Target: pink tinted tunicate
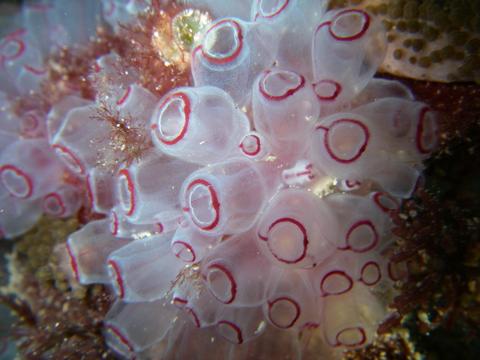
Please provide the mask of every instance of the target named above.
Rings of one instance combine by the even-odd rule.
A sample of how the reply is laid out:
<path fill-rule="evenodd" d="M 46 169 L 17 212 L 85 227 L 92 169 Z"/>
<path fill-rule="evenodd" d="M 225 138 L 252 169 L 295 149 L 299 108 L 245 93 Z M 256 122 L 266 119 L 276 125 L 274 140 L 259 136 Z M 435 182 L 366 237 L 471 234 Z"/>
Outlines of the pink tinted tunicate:
<path fill-rule="evenodd" d="M 16 109 L 16 99 L 41 88 L 47 58 L 63 46 L 82 51 L 102 19 L 105 31 L 118 36 L 125 27 L 138 25 L 152 3 L 146 0 L 68 0 L 24 6 L 20 27 L 7 32 L 0 42 L 0 232 L 7 239 L 26 233 L 43 214 L 60 217 L 74 216 L 80 207 L 103 219 L 88 222 L 58 247 L 67 271 L 79 284 L 109 284 L 116 300 L 104 321 L 103 335 L 109 347 L 121 358 L 171 359 L 176 358 L 202 359 L 207 355 L 213 359 L 298 357 L 309 350 L 308 338 L 325 350 L 315 355 L 336 359 L 343 349 L 361 348 L 371 343 L 381 322 L 389 315 L 388 305 L 397 293 L 394 284 L 408 276 L 407 263 L 390 259 L 395 238 L 392 218 L 416 187 L 426 160 L 438 145 L 437 114 L 399 82 L 374 78 L 386 50 L 385 33 L 377 19 L 361 9 L 326 10 L 328 2 L 309 0 L 254 0 L 231 2 L 215 0 L 186 0 L 187 5 L 230 17 L 214 19 L 196 38 L 190 60 L 193 84 L 155 95 L 144 87 L 140 70 L 127 65 L 121 54 L 112 51 L 89 61 L 91 68 L 85 78 L 93 90 L 87 99 L 75 85 L 51 105 Z M 118 127 L 127 140 L 118 146 Z M 101 121 L 105 113 L 119 122 Z M 131 149 L 137 156 L 125 156 Z"/>

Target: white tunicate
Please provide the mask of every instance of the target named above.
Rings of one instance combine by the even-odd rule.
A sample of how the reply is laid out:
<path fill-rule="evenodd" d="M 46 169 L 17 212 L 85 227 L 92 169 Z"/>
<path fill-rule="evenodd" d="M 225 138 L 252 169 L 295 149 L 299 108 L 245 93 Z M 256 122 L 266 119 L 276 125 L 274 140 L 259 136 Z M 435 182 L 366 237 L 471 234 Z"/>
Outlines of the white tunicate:
<path fill-rule="evenodd" d="M 421 161 L 436 147 L 437 139 L 436 114 L 429 109 L 425 104 L 408 100 L 393 98 L 384 98 L 351 110 L 349 113 L 336 113 L 319 120 L 312 134 L 312 141 L 310 151 L 310 158 L 318 168 L 332 175 L 340 178 L 360 181 L 367 180 L 374 180 L 387 191 L 396 196 L 404 198 L 409 197 L 414 189 L 422 166 Z"/>
<path fill-rule="evenodd" d="M 160 101 L 152 118 L 151 123 L 152 138 L 155 146 L 165 153 L 183 160 L 205 165 L 224 160 L 232 154 L 249 129 L 249 121 L 245 114 L 236 108 L 230 96 L 219 88 L 206 86 L 203 87 L 178 88 L 168 94 Z"/>
<path fill-rule="evenodd" d="M 12 92 L 19 91 L 17 92 L 24 94 L 30 90 L 36 90 L 40 82 L 46 76 L 46 70 L 43 64 L 42 54 L 36 46 L 31 33 L 25 29 L 19 29 L 0 39 L 0 55 L 2 59 L 2 67 L 0 70 L 2 80 L 2 89 Z"/>
<path fill-rule="evenodd" d="M 259 24 L 246 22 L 235 18 L 223 18 L 211 24 L 204 34 L 200 45 L 195 48 L 192 53 L 192 73 L 195 86 L 203 86 L 208 85 L 215 86 L 229 93 L 237 106 L 243 106 L 250 101 L 251 86 L 254 80 L 261 71 L 273 63 L 273 54 L 270 47 L 271 43 L 266 35 L 260 36 Z"/>
<path fill-rule="evenodd" d="M 65 119 L 70 111 L 76 108 L 86 106 L 92 103 L 90 101 L 82 98 L 78 95 L 70 95 L 65 97 L 58 102 L 54 104 L 50 110 L 47 115 L 46 125 L 47 129 L 47 137 L 51 145 L 56 134 L 62 126 Z"/>
<path fill-rule="evenodd" d="M 11 239 L 24 233 L 32 228 L 40 218 L 42 214 L 42 207 L 40 198 L 36 200 L 20 199 L 11 196 L 6 190 L 3 185 L 0 185 L 0 202 L 1 206 L 0 213 L 0 234 L 2 238 Z"/>
<path fill-rule="evenodd" d="M 177 228 L 171 240 L 171 251 L 175 256 L 186 263 L 192 264 L 201 261 L 206 255 L 211 250 L 215 247 L 220 240 L 220 237 L 216 236 L 209 236 L 196 230 L 191 224 L 184 220 Z"/>
<path fill-rule="evenodd" d="M 81 229 L 75 232 L 69 236 L 66 245 L 66 250 L 71 271 L 76 279 L 82 284 L 86 284 L 101 283 L 106 284 L 110 283 L 109 275 L 105 264 L 109 255 L 114 251 L 126 245 L 132 241 L 127 238 L 119 238 L 112 235 L 109 230 L 109 223 L 107 219 L 90 222 Z"/>
<path fill-rule="evenodd" d="M 386 48 L 385 35 L 381 28 L 379 20 L 373 17 L 363 10 L 351 9 L 328 11 L 319 21 L 313 35 L 313 49 L 312 49 L 315 89 L 318 97 L 322 103 L 340 102 L 348 100 L 360 93 L 371 79 L 382 61 Z"/>
<path fill-rule="evenodd" d="M 166 337 L 171 327 L 177 316 L 177 311 L 167 300 L 162 299 L 154 301 L 141 303 L 129 303 L 118 301 L 113 305 L 106 316 L 103 332 L 107 343 L 117 354 L 126 355 L 130 358 L 134 357 L 135 352 L 139 352 L 151 346 Z"/>
<path fill-rule="evenodd" d="M 267 138 L 272 147 L 272 153 L 287 162 L 296 158 L 305 151 L 307 144 L 304 139 L 312 129 L 313 125 L 319 114 L 319 105 L 312 88 L 304 76 L 292 71 L 275 68 L 263 71 L 256 80 L 253 86 L 252 104 L 255 129 Z"/>
<path fill-rule="evenodd" d="M 270 262 L 259 252 L 255 243 L 255 233 L 251 231 L 240 235 L 236 235 L 223 242 L 216 247 L 205 257 L 200 270 L 207 287 L 215 298 L 220 302 L 224 304 L 231 304 L 237 306 L 248 306 L 261 305 L 266 299 L 266 293 L 267 287 L 274 274 L 274 270 Z"/>
<path fill-rule="evenodd" d="M 254 0 L 251 12 L 251 20 L 261 25 L 260 32 L 265 31 L 268 37 L 272 32 L 276 36 L 270 45 L 275 61 L 281 68 L 300 72 L 310 79 L 312 76 L 312 59 L 311 55 L 312 49 L 311 39 L 317 25 L 318 19 L 323 16 L 327 3 L 316 0 Z"/>
<path fill-rule="evenodd" d="M 183 183 L 180 193 L 180 202 L 187 219 L 198 229 L 204 232 L 215 235 L 226 234 L 235 234 L 243 232 L 251 228 L 258 217 L 260 209 L 265 205 L 268 192 L 267 185 L 255 163 L 247 159 L 235 158 L 225 162 L 215 164 L 209 167 L 205 167 L 192 173 Z"/>
<path fill-rule="evenodd" d="M 261 335 L 265 328 L 260 326 L 264 318 L 260 307 L 225 307 L 223 312 L 215 326 L 217 333 L 231 343 L 239 345 Z"/>
<path fill-rule="evenodd" d="M 270 282 L 266 301 L 263 307 L 265 317 L 269 320 L 271 324 L 281 329 L 297 328 L 301 329 L 305 326 L 314 325 L 319 326 L 322 307 L 320 300 L 316 297 L 310 282 L 305 273 L 284 269 L 278 272 L 274 280 Z"/>
<path fill-rule="evenodd" d="M 259 221 L 256 235 L 259 248 L 266 257 L 275 265 L 287 268 L 312 268 L 329 257 L 335 249 L 339 226 L 332 211 L 324 203 L 311 193 L 301 189 L 285 189 L 278 192 L 271 200 Z"/>
<path fill-rule="evenodd" d="M 110 136 L 111 126 L 107 121 L 97 121 L 95 126 L 85 126 L 85 124 L 93 120 L 98 114 L 96 108 L 91 105 L 80 107 L 76 107 L 68 112 L 60 127 L 53 138 L 51 143 L 57 155 L 67 166 L 74 173 L 85 176 L 90 169 L 96 166 L 99 159 L 99 154 L 97 148 Z M 106 152 L 114 152 L 114 149 L 108 148 Z"/>
<path fill-rule="evenodd" d="M 356 283 L 351 292 L 340 295 L 327 297 L 325 300 L 324 311 L 324 335 L 328 344 L 333 347 L 339 347 L 356 348 L 363 347 L 370 343 L 375 336 L 377 328 L 381 320 L 385 318 L 386 312 L 384 307 L 375 295 L 368 290 L 365 285 Z"/>
<path fill-rule="evenodd" d="M 115 182 L 110 173 L 107 171 L 98 167 L 94 167 L 88 171 L 85 181 L 88 204 L 95 212 L 102 214 L 107 214 L 113 206 L 115 202 Z"/>
<path fill-rule="evenodd" d="M 2 153 L 0 157 L 0 179 L 2 184 L 12 196 L 22 199 L 28 199 L 32 200 L 40 198 L 53 191 L 61 184 L 64 167 L 57 157 L 53 154 L 47 142 L 43 139 L 32 139 L 30 140 L 18 140 L 7 147 Z"/>
<path fill-rule="evenodd" d="M 74 215 L 79 209 L 82 203 L 81 195 L 78 187 L 71 184 L 64 183 L 58 186 L 58 188 L 44 196 L 42 200 L 43 202 L 43 209 L 46 214 L 57 217 L 66 218 Z"/>
<path fill-rule="evenodd" d="M 155 223 L 155 216 L 163 211 L 178 210 L 178 198 L 180 189 L 180 185 L 183 181 L 191 172 L 197 168 L 195 165 L 183 162 L 179 160 L 166 157 L 158 156 L 155 152 L 151 152 L 140 162 L 135 162 L 128 167 L 120 168 L 117 174 L 116 185 L 116 195 L 122 212 L 132 223 L 144 224 Z"/>
<path fill-rule="evenodd" d="M 151 236 L 147 238 L 134 241 L 110 254 L 107 261 L 108 270 L 112 284 L 116 293 L 119 298 L 127 302 L 141 302 L 157 300 L 167 295 L 180 270 L 184 267 L 184 263 L 173 255 L 170 251 L 170 234 L 160 234 Z"/>

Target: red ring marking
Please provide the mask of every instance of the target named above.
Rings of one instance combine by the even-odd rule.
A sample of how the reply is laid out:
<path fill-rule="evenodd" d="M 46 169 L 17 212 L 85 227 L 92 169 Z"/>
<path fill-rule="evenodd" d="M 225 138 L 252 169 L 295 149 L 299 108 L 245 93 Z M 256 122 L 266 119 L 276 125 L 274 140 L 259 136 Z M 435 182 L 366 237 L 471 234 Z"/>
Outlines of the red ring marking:
<path fill-rule="evenodd" d="M 3 174 L 4 171 L 10 171 L 14 172 L 17 177 L 21 177 L 25 182 L 27 186 L 27 191 L 25 195 L 20 196 L 13 194 L 9 191 L 10 194 L 15 197 L 23 199 L 26 199 L 32 196 L 33 192 L 33 189 L 34 185 L 32 180 L 28 174 L 22 170 L 15 166 L 10 164 L 9 164 L 1 166 L 0 169 L 0 174 L 4 175 Z M 2 183 L 3 181 L 5 187 L 8 189 L 8 186 L 5 186 L 5 182 L 2 176 Z"/>
<path fill-rule="evenodd" d="M 127 347 L 128 351 L 134 353 L 135 351 L 133 347 L 128 340 L 128 338 L 117 328 L 113 325 L 111 324 L 107 324 L 106 323 L 105 328 L 112 331 L 115 336 L 119 339 L 121 343 Z"/>
<path fill-rule="evenodd" d="M 116 212 L 117 211 L 112 211 L 112 219 L 113 223 L 112 224 L 113 226 L 111 230 L 112 235 L 116 236 L 118 233 L 119 225 L 118 216 Z"/>
<path fill-rule="evenodd" d="M 49 194 L 44 197 L 43 207 L 45 212 L 48 213 L 49 213 L 45 204 L 46 201 L 50 198 L 52 198 L 56 200 L 58 205 L 60 206 L 61 210 L 60 212 L 56 214 L 51 214 L 57 216 L 61 216 L 66 213 L 66 208 L 64 203 L 60 195 L 59 194 L 54 192 Z"/>
<path fill-rule="evenodd" d="M 114 279 L 116 283 L 118 285 L 119 295 L 118 293 L 119 298 L 123 299 L 125 295 L 123 279 L 121 276 L 120 268 L 115 260 L 108 260 L 106 265 L 110 265 L 114 272 L 115 279 Z"/>
<path fill-rule="evenodd" d="M 59 144 L 55 144 L 51 146 L 58 151 L 63 155 L 69 157 L 69 159 L 78 167 L 72 169 L 72 164 L 69 162 L 67 163 L 73 171 L 80 174 L 84 174 L 85 172 L 85 168 L 83 164 L 82 164 L 80 160 L 71 150 L 64 146 Z"/>
<path fill-rule="evenodd" d="M 178 244 L 184 247 L 183 249 L 177 252 L 174 251 L 174 255 L 181 260 L 185 262 L 191 263 L 195 262 L 196 258 L 196 255 L 194 250 L 192 246 L 186 242 L 179 240 L 172 242 L 172 252 L 173 250 L 173 246 L 176 244 Z M 191 255 L 191 260 L 187 260 L 183 259 L 180 255 L 181 253 L 185 248 L 188 250 Z"/>
<path fill-rule="evenodd" d="M 349 179 L 345 180 L 345 185 L 349 188 L 353 188 L 357 186 L 360 186 L 361 184 L 361 182 L 356 180 L 347 180 Z"/>
<path fill-rule="evenodd" d="M 25 51 L 26 47 L 23 41 L 19 39 L 17 39 L 13 37 L 14 35 L 11 37 L 8 36 L 4 37 L 5 42 L 3 42 L 0 46 L 0 50 L 6 46 L 9 42 L 13 42 L 17 44 L 18 48 L 15 54 L 9 56 L 1 55 L 2 59 L 2 62 L 6 60 L 8 61 L 15 60 L 22 56 Z"/>
<path fill-rule="evenodd" d="M 326 131 L 324 135 L 324 145 L 327 151 L 331 158 L 338 162 L 345 164 L 351 163 L 355 161 L 360 158 L 363 153 L 366 149 L 370 138 L 370 134 L 368 128 L 361 122 L 359 120 L 346 118 L 342 118 L 334 121 Z M 358 126 L 363 130 L 365 138 L 363 144 L 354 156 L 348 159 L 343 159 L 338 157 L 332 150 L 329 144 L 328 136 L 328 132 L 332 129 L 332 127 L 341 122 L 345 122 L 352 123 Z M 320 129 L 325 130 L 325 128 L 317 125 L 316 130 Z"/>
<path fill-rule="evenodd" d="M 121 97 L 117 100 L 116 105 L 120 106 L 124 104 L 128 98 L 131 92 L 133 86 L 129 85 Z"/>
<path fill-rule="evenodd" d="M 231 273 L 226 267 L 220 264 L 213 264 L 208 266 L 207 270 L 213 269 L 217 269 L 225 274 L 230 283 L 230 297 L 225 301 L 220 299 L 215 295 L 213 291 L 211 291 L 212 295 L 218 300 L 224 304 L 230 304 L 235 300 L 237 292 L 237 285 L 232 274 Z"/>
<path fill-rule="evenodd" d="M 381 273 L 379 265 L 376 262 L 372 261 L 368 261 L 362 266 L 361 271 L 360 281 L 369 286 L 372 286 L 376 284 L 380 281 L 381 277 Z M 370 266 L 372 265 L 376 268 L 377 272 L 377 278 L 373 281 L 369 282 L 364 280 L 364 272 L 368 269 L 366 268 Z"/>
<path fill-rule="evenodd" d="M 89 173 L 86 178 L 86 189 L 88 202 L 88 206 L 91 208 L 93 208 L 94 204 L 94 197 L 92 187 L 90 181 L 91 181 L 91 177 Z"/>
<path fill-rule="evenodd" d="M 398 210 L 399 206 L 398 201 L 388 194 L 383 192 L 378 191 L 374 193 L 372 197 L 375 203 L 382 211 L 387 213 L 390 212 Z M 395 203 L 396 208 L 389 208 L 383 205 L 380 200 L 381 197 L 385 197 Z"/>
<path fill-rule="evenodd" d="M 304 259 L 306 255 L 309 242 L 306 229 L 302 223 L 295 219 L 287 217 L 283 217 L 285 218 L 280 218 L 273 222 L 270 226 L 267 232 L 267 244 L 272 254 L 275 258 L 281 262 L 285 263 L 290 264 L 298 263 Z M 301 255 L 296 259 L 292 260 L 288 260 L 281 258 L 274 253 L 269 244 L 268 239 L 268 234 L 274 226 L 282 222 L 288 222 L 293 224 L 298 227 L 298 229 L 302 232 L 303 236 L 303 251 Z M 262 236 L 259 234 L 260 238 L 263 240 Z"/>
<path fill-rule="evenodd" d="M 348 275 L 343 271 L 339 270 L 335 270 L 327 273 L 322 279 L 320 285 L 320 290 L 321 290 L 323 294 L 321 295 L 325 296 L 334 295 L 338 295 L 346 293 L 351 290 L 353 286 L 353 282 L 349 275 Z M 348 289 L 342 290 L 344 291 L 330 293 L 325 290 L 324 288 L 325 282 L 330 275 L 338 275 L 348 280 L 349 284 L 347 288 Z"/>
<path fill-rule="evenodd" d="M 129 194 L 129 200 L 130 204 L 129 208 L 126 214 L 128 216 L 132 216 L 136 208 L 135 189 L 133 181 L 132 181 L 130 173 L 128 169 L 124 168 L 119 171 L 119 177 L 124 176 L 127 182 L 127 187 Z"/>
<path fill-rule="evenodd" d="M 243 339 L 242 333 L 240 328 L 234 323 L 226 320 L 222 320 L 217 323 L 217 326 L 222 324 L 228 326 L 235 331 L 237 336 L 237 340 L 236 344 L 242 344 L 244 340 Z M 231 340 L 222 335 L 226 340 L 230 341 Z"/>
<path fill-rule="evenodd" d="M 289 0 L 285 0 L 283 4 L 272 12 L 270 13 L 265 14 L 260 4 L 262 0 L 257 0 L 257 6 L 259 9 L 255 15 L 254 20 L 255 21 L 260 17 L 262 18 L 269 19 L 273 18 L 280 14 L 287 7 L 289 3 Z"/>
<path fill-rule="evenodd" d="M 4 39 L 9 39 L 14 38 L 18 36 L 22 36 L 22 35 L 26 34 L 27 30 L 24 28 L 20 28 L 4 36 Z"/>
<path fill-rule="evenodd" d="M 353 347 L 357 346 L 362 345 L 366 342 L 366 334 L 363 328 L 361 327 L 350 327 L 344 329 L 337 333 L 336 338 L 335 337 L 336 344 L 333 346 L 337 347 L 343 345 L 349 347 Z M 352 330 L 359 330 L 362 336 L 359 342 L 358 343 L 350 344 L 344 344 L 340 342 L 339 338 L 343 332 L 350 331 Z"/>
<path fill-rule="evenodd" d="M 78 264 L 76 259 L 74 255 L 69 242 L 67 240 L 66 245 L 67 253 L 69 257 L 70 263 L 70 265 L 74 273 L 75 280 L 78 282 L 80 282 L 80 278 Z"/>
<path fill-rule="evenodd" d="M 212 184 L 207 181 L 203 179 L 196 179 L 187 186 L 186 193 L 187 194 L 189 190 L 193 187 L 198 184 L 206 186 L 210 193 L 210 195 L 212 206 L 215 212 L 215 218 L 210 224 L 203 226 L 197 223 L 197 221 L 190 215 L 193 222 L 200 228 L 204 230 L 211 230 L 215 228 L 218 224 L 220 219 L 220 203 L 216 192 Z M 184 207 L 185 211 L 190 211 L 190 208 L 185 208 Z M 184 200 L 188 203 L 187 199 Z"/>
<path fill-rule="evenodd" d="M 259 90 L 262 95 L 269 100 L 276 101 L 280 101 L 285 99 L 293 95 L 299 90 L 304 87 L 305 83 L 305 79 L 303 76 L 290 71 L 282 70 L 284 71 L 276 71 L 276 73 L 281 75 L 287 73 L 293 74 L 293 75 L 297 76 L 300 80 L 298 85 L 285 91 L 282 95 L 273 95 L 269 94 L 265 88 L 265 83 L 266 78 L 273 72 L 270 70 L 266 70 L 263 75 L 259 83 Z"/>
<path fill-rule="evenodd" d="M 185 306 L 184 308 L 187 313 L 191 314 L 194 321 L 194 325 L 198 328 L 202 327 L 201 326 L 200 320 L 199 320 L 198 316 L 194 310 L 190 307 Z"/>
<path fill-rule="evenodd" d="M 260 230 L 257 234 L 260 239 L 260 240 L 264 241 L 268 241 L 268 236 L 265 236 L 260 233 Z"/>
<path fill-rule="evenodd" d="M 115 9 L 115 4 L 113 0 L 109 0 L 107 4 L 109 4 L 109 6 L 108 10 L 105 10 L 105 16 L 108 17 L 112 16 Z"/>
<path fill-rule="evenodd" d="M 172 302 L 174 306 L 175 305 L 179 307 L 182 307 L 188 303 L 188 300 L 181 298 L 177 296 L 176 296 L 172 298 Z"/>
<path fill-rule="evenodd" d="M 244 153 L 249 156 L 256 156 L 261 150 L 261 143 L 260 139 L 257 135 L 251 134 L 247 135 L 246 135 L 243 140 L 239 146 Z M 252 137 L 254 138 L 257 145 L 256 144 L 256 149 L 253 151 L 247 151 L 245 148 L 244 142 L 247 137 Z"/>
<path fill-rule="evenodd" d="M 431 109 L 427 107 L 424 107 L 420 112 L 419 120 L 418 120 L 415 139 L 417 148 L 419 152 L 423 154 L 427 154 L 431 152 L 433 150 L 434 146 L 431 147 L 433 148 L 426 148 L 423 143 L 422 136 L 423 138 L 425 116 L 429 112 L 431 112 Z"/>
<path fill-rule="evenodd" d="M 333 85 L 335 88 L 332 94 L 327 96 L 322 96 L 317 93 L 317 91 L 315 91 L 315 93 L 318 99 L 324 101 L 331 101 L 336 99 L 341 92 L 342 90 L 342 85 L 337 82 L 333 80 L 328 79 L 324 79 L 319 81 L 314 84 L 313 85 L 314 91 L 318 85 L 326 83 L 329 84 Z"/>
<path fill-rule="evenodd" d="M 32 66 L 28 65 L 25 65 L 23 66 L 25 70 L 33 74 L 38 76 L 45 75 L 47 72 L 47 70 L 43 68 L 36 68 Z"/>
<path fill-rule="evenodd" d="M 99 62 L 95 62 L 93 65 L 93 69 L 95 73 L 100 73 L 101 71 L 101 66 L 97 63 Z"/>
<path fill-rule="evenodd" d="M 328 132 L 329 129 L 326 127 L 322 125 L 316 125 L 315 130 L 322 130 L 326 132 Z"/>
<path fill-rule="evenodd" d="M 156 229 L 158 233 L 163 233 L 164 229 L 164 227 L 162 223 L 160 222 L 154 224 Z"/>
<path fill-rule="evenodd" d="M 301 313 L 301 308 L 299 304 L 294 300 L 286 296 L 282 297 L 280 297 L 272 301 L 268 301 L 268 315 L 271 322 L 276 326 L 283 329 L 287 329 L 293 326 L 298 319 Z M 296 313 L 294 317 L 291 322 L 287 325 L 285 326 L 281 326 L 275 322 L 272 318 L 271 311 L 274 304 L 279 301 L 286 301 L 292 303 L 295 308 Z"/>
<path fill-rule="evenodd" d="M 329 27 L 331 23 L 331 21 L 326 21 L 324 22 L 319 24 L 315 30 L 314 34 L 314 38 L 318 32 L 319 32 L 322 27 L 327 26 Z"/>
<path fill-rule="evenodd" d="M 348 230 L 345 238 L 346 246 L 342 248 L 338 248 L 341 250 L 351 250 L 355 252 L 360 253 L 366 252 L 372 249 L 378 244 L 379 238 L 378 234 L 373 223 L 369 220 L 360 220 L 353 224 Z M 351 247 L 353 246 L 349 243 L 349 239 L 355 229 L 356 229 L 361 226 L 366 226 L 370 228 L 372 230 L 374 238 L 372 243 L 369 245 L 363 248 L 358 249 Z"/>
<path fill-rule="evenodd" d="M 179 98 L 183 102 L 184 122 L 183 126 L 179 133 L 172 139 L 168 140 L 163 137 L 160 131 L 160 126 L 156 123 L 150 126 L 154 132 L 157 138 L 163 143 L 167 145 L 173 145 L 177 143 L 182 140 L 186 133 L 188 129 L 190 119 L 191 111 L 191 105 L 190 100 L 187 94 L 180 92 L 176 92 L 176 93 L 169 95 L 162 103 L 159 107 L 159 112 L 163 114 L 164 106 L 168 105 L 166 103 Z"/>
<path fill-rule="evenodd" d="M 233 36 L 237 38 L 237 48 L 233 51 L 231 55 L 218 57 L 209 54 L 204 50 L 203 43 L 201 46 L 202 55 L 210 62 L 214 64 L 220 65 L 228 63 L 236 59 L 240 54 L 243 47 L 243 36 L 242 29 L 239 23 L 231 19 L 225 19 L 218 22 L 211 27 L 205 34 L 204 39 L 206 39 L 209 32 L 221 25 L 226 24 L 231 24 L 234 28 L 235 32 L 235 36 Z"/>
<path fill-rule="evenodd" d="M 370 16 L 365 12 L 361 10 L 357 9 L 346 9 L 336 14 L 335 17 L 331 21 L 329 25 L 329 32 L 331 36 L 335 39 L 339 41 L 353 41 L 358 39 L 362 37 L 368 29 L 370 25 Z M 362 29 L 357 33 L 353 35 L 349 36 L 341 37 L 343 36 L 337 36 L 332 29 L 332 26 L 337 19 L 341 16 L 348 13 L 357 13 L 363 16 L 364 22 Z"/>

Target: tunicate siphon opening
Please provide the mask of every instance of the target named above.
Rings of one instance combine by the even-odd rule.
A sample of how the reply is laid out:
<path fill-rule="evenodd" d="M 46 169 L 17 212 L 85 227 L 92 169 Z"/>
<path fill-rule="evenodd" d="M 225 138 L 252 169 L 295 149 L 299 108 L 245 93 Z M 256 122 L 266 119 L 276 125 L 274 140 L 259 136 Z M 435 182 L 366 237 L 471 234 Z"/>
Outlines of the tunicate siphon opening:
<path fill-rule="evenodd" d="M 330 30 L 333 36 L 338 40 L 354 40 L 361 37 L 367 30 L 369 25 L 369 16 L 361 10 L 346 10 L 339 13 L 334 19 L 330 27 Z"/>
<path fill-rule="evenodd" d="M 300 314 L 300 308 L 298 304 L 293 300 L 285 297 L 286 298 L 279 298 L 274 300 L 269 303 L 269 310 L 268 314 L 270 319 L 277 327 L 286 329 L 292 327 L 298 318 Z"/>
<path fill-rule="evenodd" d="M 331 125 L 331 126 L 327 134 L 327 149 L 332 157 L 339 162 L 350 162 L 354 161 L 361 156 L 367 145 L 369 137 L 368 129 L 363 124 L 356 120 L 350 119 L 340 119 Z"/>
<path fill-rule="evenodd" d="M 268 232 L 268 245 L 271 252 L 279 261 L 287 263 L 294 263 L 299 261 L 304 257 L 306 250 L 306 237 L 301 227 L 302 226 L 292 219 L 280 219 L 275 222 Z"/>
<path fill-rule="evenodd" d="M 17 168 L 13 166 L 5 165 L 1 171 L 1 176 L 2 182 L 5 187 L 9 193 L 13 196 L 20 198 L 26 198 L 30 196 L 32 191 L 32 183 L 30 178 L 24 172 Z"/>
<path fill-rule="evenodd" d="M 62 214 L 64 211 L 64 209 L 61 198 L 56 194 L 50 194 L 45 197 L 43 202 L 44 210 L 49 214 L 58 216 Z"/>
<path fill-rule="evenodd" d="M 226 304 L 230 303 L 234 300 L 235 296 L 235 283 L 231 274 L 225 267 L 217 264 L 208 266 L 207 281 L 210 290 L 215 297 L 221 302 Z"/>
<path fill-rule="evenodd" d="M 287 5 L 288 5 L 289 0 L 260 0 L 258 5 L 260 10 L 261 15 L 265 17 L 271 17 L 276 15 L 283 10 L 283 8 Z"/>
<path fill-rule="evenodd" d="M 212 204 L 213 204 L 212 195 L 210 190 L 207 185 L 200 184 L 195 186 L 190 190 L 189 197 L 189 206 L 191 213 L 192 220 L 198 225 L 202 226 L 210 224 L 215 220 L 216 212 Z"/>
<path fill-rule="evenodd" d="M 222 60 L 227 61 L 235 57 L 237 52 L 241 49 L 241 41 L 239 32 L 240 30 L 238 24 L 230 20 L 224 20 L 226 21 L 221 21 L 212 27 L 206 34 L 203 44 L 203 50 L 208 56 L 217 60 Z"/>
<path fill-rule="evenodd" d="M 159 131 L 163 139 L 168 141 L 176 138 L 180 135 L 186 124 L 186 116 L 184 112 L 184 107 L 185 105 L 181 98 L 173 98 L 164 106 L 163 111 L 159 114 L 158 125 Z"/>
<path fill-rule="evenodd" d="M 287 71 L 271 71 L 266 73 L 261 82 L 260 86 L 260 90 L 267 98 L 280 100 L 289 96 L 296 92 L 303 84 L 304 82 L 303 78 L 299 75 L 293 72 Z"/>

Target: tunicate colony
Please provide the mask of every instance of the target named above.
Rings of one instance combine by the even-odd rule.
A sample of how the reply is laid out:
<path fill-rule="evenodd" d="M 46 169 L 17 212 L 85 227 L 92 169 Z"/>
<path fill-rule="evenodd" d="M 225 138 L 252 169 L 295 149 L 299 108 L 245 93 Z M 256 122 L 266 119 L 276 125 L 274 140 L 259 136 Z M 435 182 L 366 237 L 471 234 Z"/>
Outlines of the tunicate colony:
<path fill-rule="evenodd" d="M 423 169 L 422 163 L 435 148 L 437 141 L 436 114 L 399 82 L 373 77 L 387 50 L 383 26 L 363 9 L 326 10 L 325 2 L 310 0 L 236 2 L 210 25 L 191 52 L 192 87 L 175 88 L 159 99 L 140 85 L 134 68 L 115 78 L 117 54 L 111 53 L 97 59 L 90 76 L 93 83 L 106 76 L 112 81 L 94 101 L 82 98 L 74 90 L 45 113 L 32 110 L 18 118 L 11 109 L 13 98 L 37 89 L 45 75 L 43 57 L 58 46 L 84 42 L 94 34 L 98 1 L 60 1 L 51 6 L 40 3 L 23 9 L 24 27 L 5 36 L 0 44 L 2 91 L 0 178 L 1 206 L 0 227 L 5 238 L 18 236 L 33 226 L 42 213 L 62 217 L 72 216 L 82 204 L 107 217 L 89 223 L 69 237 L 64 250 L 72 272 L 80 284 L 110 284 L 117 298 L 105 321 L 104 332 L 108 346 L 124 358 L 200 358 L 209 351 L 212 358 L 237 358 L 248 347 L 250 356 L 266 356 L 272 350 L 261 345 L 280 328 L 287 336 L 280 345 L 291 357 L 300 356 L 299 334 L 313 330 L 330 350 L 361 347 L 373 342 L 378 325 L 387 317 L 395 282 L 406 275 L 406 265 L 388 260 L 393 242 L 391 215 L 399 209 L 402 200 L 411 197 Z M 94 120 L 99 105 L 111 107 L 151 138 L 152 144 L 141 158 L 106 171 L 97 160 L 99 150 L 104 158 L 115 158 L 116 149 L 109 146 L 110 123 Z M 149 6 L 143 1 L 104 0 L 103 16 L 115 32 L 121 23 L 135 22 L 137 14 Z M 77 14 L 85 21 L 83 26 L 58 16 L 65 11 Z M 216 9 L 216 1 L 197 1 L 193 4 Z"/>

